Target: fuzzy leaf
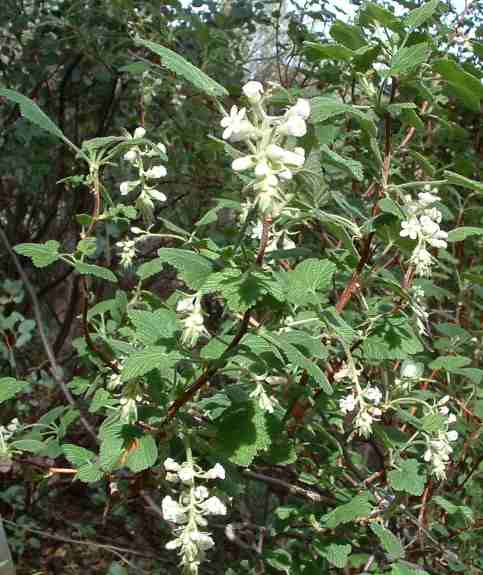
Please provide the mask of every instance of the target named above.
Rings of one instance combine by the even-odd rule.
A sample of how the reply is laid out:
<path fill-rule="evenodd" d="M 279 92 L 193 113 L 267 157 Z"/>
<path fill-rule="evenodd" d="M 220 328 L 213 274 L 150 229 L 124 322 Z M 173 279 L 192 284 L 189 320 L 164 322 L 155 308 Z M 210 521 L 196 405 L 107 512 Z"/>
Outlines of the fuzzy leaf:
<path fill-rule="evenodd" d="M 92 452 L 80 446 L 72 444 L 62 444 L 62 450 L 67 460 L 73 465 L 78 468 L 84 465 L 93 461 L 96 457 L 95 453 Z"/>
<path fill-rule="evenodd" d="M 483 92 L 483 88 L 479 79 L 468 72 L 453 60 L 447 59 L 440 59 L 433 62 L 433 70 L 442 76 L 447 83 L 449 91 L 453 93 L 466 107 L 476 112 L 480 111 L 480 103 Z"/>
<path fill-rule="evenodd" d="M 363 181 L 363 168 L 361 163 L 357 161 L 350 158 L 346 158 L 341 156 L 324 144 L 320 149 L 321 153 L 332 163 L 343 169 L 348 172 L 354 178 L 359 181 Z"/>
<path fill-rule="evenodd" d="M 59 259 L 58 249 L 60 246 L 59 242 L 53 240 L 49 240 L 43 244 L 27 243 L 20 244 L 14 247 L 14 250 L 19 254 L 31 258 L 34 265 L 39 268 L 42 268 L 47 266 Z"/>
<path fill-rule="evenodd" d="M 118 282 L 117 278 L 113 272 L 109 269 L 99 266 L 82 262 L 76 262 L 75 267 L 76 271 L 82 275 L 92 275 L 106 280 L 114 283 Z"/>
<path fill-rule="evenodd" d="M 393 470 L 388 473 L 388 481 L 395 491 L 403 491 L 419 497 L 423 492 L 425 483 L 425 477 L 418 474 L 419 465 L 418 461 L 411 459 L 401 461 L 399 470 Z"/>
<path fill-rule="evenodd" d="M 459 186 L 474 190 L 483 193 L 483 183 L 468 178 L 459 174 L 447 170 L 443 173 L 450 183 Z"/>
<path fill-rule="evenodd" d="M 154 344 L 161 338 L 171 338 L 177 328 L 177 318 L 175 312 L 168 310 L 161 309 L 153 312 L 142 310 L 129 310 L 128 315 L 136 330 L 136 336 L 146 345 Z"/>
<path fill-rule="evenodd" d="M 11 399 L 23 391 L 29 386 L 28 382 L 20 380 L 10 377 L 2 377 L 0 380 L 0 403 Z"/>
<path fill-rule="evenodd" d="M 420 43 L 407 47 L 400 48 L 393 57 L 390 64 L 390 68 L 386 75 L 390 76 L 401 75 L 408 73 L 427 60 L 430 54 L 429 43 Z"/>
<path fill-rule="evenodd" d="M 160 346 L 152 346 L 140 351 L 138 351 L 131 354 L 124 363 L 121 376 L 122 381 L 128 381 L 137 377 L 140 377 L 156 368 L 162 370 L 168 369 L 171 364 L 170 360 L 176 359 L 172 353 L 169 358 L 165 348 Z"/>
<path fill-rule="evenodd" d="M 402 558 L 405 554 L 404 549 L 401 542 L 397 536 L 387 529 L 381 525 L 377 523 L 373 523 L 369 526 L 373 532 L 379 539 L 384 549 L 388 554 L 390 560 L 393 561 Z"/>
<path fill-rule="evenodd" d="M 368 497 L 369 497 L 368 493 L 355 496 L 351 501 L 332 510 L 331 512 L 324 516 L 325 526 L 329 529 L 333 529 L 342 524 L 349 523 L 357 519 L 368 516 L 372 510 L 372 506 L 369 502 Z"/>
<path fill-rule="evenodd" d="M 328 562 L 337 567 L 342 569 L 342 568 L 346 567 L 350 553 L 351 553 L 352 547 L 350 544 L 346 545 L 343 545 L 332 543 L 321 554 L 326 558 Z"/>
<path fill-rule="evenodd" d="M 162 65 L 171 71 L 182 77 L 203 92 L 211 96 L 228 96 L 227 90 L 177 53 L 156 43 L 146 40 L 140 39 L 136 42 L 160 56 Z"/>
<path fill-rule="evenodd" d="M 158 455 L 158 451 L 155 439 L 150 435 L 145 435 L 136 442 L 136 448 L 130 451 L 126 461 L 126 464 L 133 473 L 138 473 L 153 466 L 155 463 Z"/>
<path fill-rule="evenodd" d="M 407 27 L 412 29 L 417 28 L 432 17 L 436 10 L 439 4 L 439 0 L 432 0 L 426 3 L 419 7 L 412 10 L 408 13 L 404 19 L 404 23 Z"/>
<path fill-rule="evenodd" d="M 479 235 L 483 235 L 483 228 L 473 227 L 459 227 L 455 228 L 448 233 L 448 242 L 456 242 L 461 241 L 465 239 L 470 236 Z"/>

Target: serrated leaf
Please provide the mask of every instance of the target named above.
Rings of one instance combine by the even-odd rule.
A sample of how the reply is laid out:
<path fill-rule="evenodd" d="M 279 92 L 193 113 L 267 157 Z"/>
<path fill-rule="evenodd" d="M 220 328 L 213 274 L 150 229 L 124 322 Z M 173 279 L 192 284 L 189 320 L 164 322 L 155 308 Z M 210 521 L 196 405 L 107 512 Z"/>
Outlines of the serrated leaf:
<path fill-rule="evenodd" d="M 76 271 L 82 275 L 92 275 L 106 280 L 115 283 L 119 282 L 114 273 L 110 270 L 106 268 L 92 264 L 88 264 L 83 262 L 75 262 L 75 267 Z"/>
<path fill-rule="evenodd" d="M 399 563 L 391 565 L 392 569 L 390 575 L 429 575 L 428 572 L 416 566 L 408 564 L 404 562 L 397 562 Z"/>
<path fill-rule="evenodd" d="M 310 58 L 318 58 L 322 60 L 326 59 L 340 61 L 350 61 L 354 55 L 354 52 L 348 48 L 340 44 L 334 43 L 328 43 L 322 44 L 314 42 L 306 42 L 303 43 L 307 53 Z"/>
<path fill-rule="evenodd" d="M 372 523 L 370 527 L 374 534 L 377 536 L 386 552 L 387 552 L 390 560 L 393 561 L 397 559 L 403 558 L 405 554 L 403 546 L 399 538 L 390 531 L 381 525 L 377 523 Z"/>
<path fill-rule="evenodd" d="M 407 47 L 400 48 L 393 57 L 390 64 L 390 68 L 386 75 L 390 76 L 403 75 L 408 73 L 427 60 L 430 54 L 430 49 L 429 44 L 424 42 Z"/>
<path fill-rule="evenodd" d="M 343 545 L 332 543 L 326 549 L 322 551 L 322 555 L 326 558 L 328 562 L 335 566 L 335 567 L 342 568 L 346 567 L 352 548 L 351 544 Z"/>
<path fill-rule="evenodd" d="M 31 258 L 34 265 L 40 268 L 48 266 L 59 259 L 59 255 L 58 250 L 60 246 L 59 242 L 53 240 L 49 240 L 43 244 L 27 243 L 20 244 L 14 247 L 14 250 L 19 254 Z"/>
<path fill-rule="evenodd" d="M 83 482 L 88 483 L 93 483 L 101 480 L 104 474 L 102 470 L 98 464 L 94 463 L 89 463 L 80 467 L 77 472 L 75 478 Z"/>
<path fill-rule="evenodd" d="M 400 219 L 402 219 L 404 216 L 401 209 L 398 204 L 389 198 L 382 198 L 378 203 L 378 205 L 383 212 L 390 213 L 394 215 Z"/>
<path fill-rule="evenodd" d="M 288 575 L 291 571 L 292 559 L 290 552 L 285 549 L 280 548 L 270 550 L 264 554 L 264 558 L 270 566 L 278 571 L 284 572 Z"/>
<path fill-rule="evenodd" d="M 455 61 L 448 59 L 439 59 L 433 62 L 433 69 L 436 73 L 440 74 L 447 83 L 449 89 L 466 107 L 478 113 L 480 109 L 480 103 L 483 92 L 483 88 L 479 79 L 468 72 Z"/>
<path fill-rule="evenodd" d="M 140 266 L 137 272 L 138 276 L 143 280 L 161 271 L 164 263 L 168 263 L 177 269 L 179 276 L 187 285 L 193 289 L 199 289 L 207 278 L 213 271 L 213 264 L 207 259 L 190 251 L 174 248 L 160 248 L 158 251 L 158 258 Z"/>
<path fill-rule="evenodd" d="M 352 50 L 357 50 L 367 45 L 367 42 L 362 33 L 360 27 L 347 24 L 347 23 L 337 20 L 332 26 L 330 30 L 330 34 L 336 41 Z"/>
<path fill-rule="evenodd" d="M 158 44 L 147 40 L 140 39 L 136 42 L 160 56 L 162 65 L 178 75 L 182 77 L 203 92 L 211 96 L 227 96 L 228 93 L 226 89 L 181 56 L 173 51 Z"/>
<path fill-rule="evenodd" d="M 321 154 L 332 163 L 343 169 L 349 173 L 354 178 L 359 181 L 363 181 L 363 167 L 361 163 L 351 158 L 346 158 L 339 155 L 336 151 L 331 150 L 328 146 L 324 145 L 320 147 Z"/>
<path fill-rule="evenodd" d="M 124 442 L 122 435 L 122 424 L 116 424 L 105 428 L 102 434 L 102 439 L 100 447 L 99 458 L 100 465 L 104 471 L 110 471 L 119 461 L 121 459 Z"/>
<path fill-rule="evenodd" d="M 432 0 L 426 3 L 419 7 L 412 10 L 406 15 L 404 19 L 404 23 L 407 27 L 411 29 L 416 28 L 420 26 L 425 22 L 431 18 L 435 12 L 439 4 L 439 0 Z"/>
<path fill-rule="evenodd" d="M 459 174 L 447 170 L 443 172 L 448 181 L 452 184 L 474 190 L 478 192 L 483 193 L 483 183 L 468 178 Z"/>
<path fill-rule="evenodd" d="M 43 441 L 32 439 L 23 439 L 25 440 L 20 440 L 12 442 L 11 445 L 12 448 L 17 449 L 21 451 L 26 451 L 32 453 L 38 453 L 42 451 L 46 446 Z"/>
<path fill-rule="evenodd" d="M 267 428 L 265 413 L 252 402 L 246 402 L 236 404 L 224 411 L 223 415 L 217 420 L 217 441 L 218 451 L 228 459 L 239 466 L 247 466 L 251 464 L 258 453 L 269 448 L 271 443 Z"/>
<path fill-rule="evenodd" d="M 140 377 L 155 369 L 165 370 L 169 368 L 170 363 L 167 357 L 166 348 L 159 346 L 152 346 L 141 351 L 134 352 L 125 360 L 121 374 L 121 381 L 128 381 L 137 377 Z"/>
<path fill-rule="evenodd" d="M 10 377 L 2 377 L 0 380 L 0 403 L 11 399 L 19 393 L 23 392 L 29 385 L 29 383 L 25 381 L 20 380 Z"/>
<path fill-rule="evenodd" d="M 400 462 L 400 469 L 390 471 L 388 474 L 388 481 L 392 488 L 397 491 L 403 491 L 419 497 L 424 491 L 425 477 L 418 474 L 419 464 L 417 460 L 412 459 L 408 459 Z"/>
<path fill-rule="evenodd" d="M 444 369 L 450 372 L 452 369 L 464 367 L 471 363 L 471 359 L 467 357 L 456 355 L 449 356 L 442 356 L 430 363 L 428 367 L 432 369 Z"/>
<path fill-rule="evenodd" d="M 459 227 L 449 231 L 447 241 L 450 242 L 455 242 L 462 241 L 468 237 L 476 235 L 483 235 L 483 228 L 471 227 Z"/>
<path fill-rule="evenodd" d="M 359 18 L 360 24 L 364 25 L 367 23 L 375 22 L 379 23 L 383 26 L 392 30 L 395 32 L 400 32 L 401 28 L 401 21 L 394 13 L 379 4 L 373 2 L 369 2 L 361 13 Z"/>
<path fill-rule="evenodd" d="M 324 516 L 324 526 L 329 529 L 333 529 L 342 524 L 349 523 L 357 519 L 369 516 L 372 510 L 372 506 L 369 502 L 369 496 L 367 492 L 356 496 L 346 504 L 343 504 L 332 510 L 331 512 Z"/>
<path fill-rule="evenodd" d="M 174 311 L 161 309 L 153 312 L 142 310 L 129 310 L 128 315 L 136 330 L 136 336 L 145 344 L 155 344 L 161 338 L 170 338 L 174 334 L 178 327 L 177 322 L 177 318 Z"/>
<path fill-rule="evenodd" d="M 64 141 L 67 141 L 63 133 L 53 121 L 31 100 L 27 97 L 15 91 L 4 88 L 0 88 L 0 96 L 4 97 L 13 102 L 19 105 L 21 114 L 25 118 L 43 130 L 55 136 Z"/>
<path fill-rule="evenodd" d="M 62 450 L 67 460 L 74 466 L 78 468 L 86 464 L 92 462 L 96 458 L 96 454 L 87 449 L 77 445 L 73 444 L 62 444 Z"/>
<path fill-rule="evenodd" d="M 132 472 L 137 473 L 149 468 L 155 464 L 158 455 L 158 451 L 155 439 L 150 435 L 145 435 L 136 441 L 136 447 L 130 451 L 126 461 L 126 465 Z"/>

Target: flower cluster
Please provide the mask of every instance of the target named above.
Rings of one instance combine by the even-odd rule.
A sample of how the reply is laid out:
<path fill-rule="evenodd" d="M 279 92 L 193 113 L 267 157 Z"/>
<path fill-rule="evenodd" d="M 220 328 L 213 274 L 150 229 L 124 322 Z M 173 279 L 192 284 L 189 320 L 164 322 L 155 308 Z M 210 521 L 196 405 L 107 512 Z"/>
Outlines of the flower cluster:
<path fill-rule="evenodd" d="M 120 250 L 120 263 L 123 268 L 129 268 L 132 264 L 136 254 L 135 240 L 127 240 L 123 241 L 120 241 L 115 244 Z"/>
<path fill-rule="evenodd" d="M 171 458 L 164 460 L 164 466 L 167 472 L 166 479 L 172 482 L 181 482 L 182 490 L 177 501 L 168 495 L 163 498 L 162 509 L 164 519 L 177 525 L 174 531 L 176 537 L 166 544 L 166 549 L 172 550 L 178 549 L 185 572 L 194 575 L 198 573 L 199 566 L 204 559 L 206 551 L 214 546 L 214 541 L 209 532 L 199 530 L 207 525 L 206 515 L 226 515 L 227 511 L 223 502 L 217 496 L 211 496 L 207 487 L 195 484 L 195 479 L 202 479 L 209 480 L 225 478 L 225 469 L 218 463 L 206 472 L 193 462 L 187 461 L 180 465 Z"/>
<path fill-rule="evenodd" d="M 183 327 L 182 342 L 190 346 L 194 346 L 201 335 L 208 335 L 208 332 L 204 326 L 204 320 L 201 305 L 201 297 L 198 293 L 194 295 L 184 298 L 178 301 L 177 306 L 177 310 L 179 313 L 186 314 L 186 316 L 182 321 Z"/>
<path fill-rule="evenodd" d="M 429 207 L 436 202 L 439 201 L 438 190 L 434 189 L 435 194 L 431 192 L 431 186 L 426 184 L 423 192 L 418 194 L 418 198 L 416 201 L 409 195 L 404 196 L 405 204 L 404 208 L 408 218 L 401 223 L 402 228 L 400 232 L 400 237 L 408 237 L 413 240 L 417 240 L 417 245 L 412 254 L 410 261 L 414 266 L 417 274 L 423 276 L 430 276 L 432 267 L 433 259 L 426 246 L 437 248 L 446 248 L 448 233 L 440 229 L 440 224 L 442 217 L 442 213 L 436 207 Z"/>
<path fill-rule="evenodd" d="M 449 462 L 453 449 L 450 444 L 458 439 L 458 432 L 455 430 L 449 430 L 449 426 L 456 421 L 456 416 L 450 412 L 447 404 L 449 400 L 449 396 L 445 396 L 437 403 L 435 411 L 447 418 L 446 419 L 443 428 L 439 430 L 433 435 L 425 434 L 426 448 L 424 455 L 424 460 L 432 465 L 432 472 L 440 481 L 446 477 L 446 468 Z"/>
<path fill-rule="evenodd" d="M 295 242 L 289 238 L 286 230 L 275 231 L 274 226 L 270 226 L 268 233 L 268 239 L 267 246 L 265 250 L 265 254 L 278 249 L 287 250 L 296 248 Z M 250 235 L 251 238 L 261 240 L 263 229 L 263 223 L 259 220 L 253 228 Z"/>
<path fill-rule="evenodd" d="M 377 406 L 381 403 L 382 397 L 381 391 L 376 387 L 368 386 L 364 389 L 360 389 L 357 385 L 356 391 L 343 398 L 338 402 L 342 413 L 347 414 L 358 409 L 354 419 L 354 426 L 357 433 L 362 436 L 367 437 L 372 433 L 372 425 L 374 421 L 378 421 L 382 413 L 381 409 Z"/>
<path fill-rule="evenodd" d="M 154 187 L 153 182 L 167 175 L 166 168 L 162 165 L 156 164 L 146 169 L 144 158 L 166 158 L 166 148 L 161 142 L 156 145 L 132 145 L 123 157 L 131 166 L 137 170 L 137 177 L 132 180 L 123 181 L 120 185 L 120 191 L 122 195 L 126 195 L 136 189 L 141 188 L 141 191 L 137 199 L 136 204 L 145 214 L 152 214 L 154 207 L 154 201 L 165 202 L 167 198 L 165 194 L 161 192 Z M 127 142 L 144 138 L 146 132 L 143 127 L 137 127 L 133 135 L 127 134 Z"/>
<path fill-rule="evenodd" d="M 278 215 L 287 199 L 283 194 L 282 183 L 292 179 L 294 173 L 302 168 L 305 162 L 305 150 L 300 147 L 292 147 L 286 139 L 290 137 L 299 138 L 304 136 L 307 130 L 306 121 L 310 114 L 310 102 L 305 99 L 298 99 L 296 104 L 287 109 L 283 116 L 269 116 L 264 107 L 264 89 L 261 83 L 250 81 L 241 88 L 251 106 L 250 110 L 233 106 L 230 111 L 221 121 L 221 125 L 224 129 L 223 138 L 232 142 L 243 142 L 250 153 L 237 158 L 232 163 L 232 169 L 238 172 L 252 170 L 254 178 L 250 185 L 255 192 L 257 206 L 264 218 Z"/>
<path fill-rule="evenodd" d="M 255 389 L 248 395 L 255 400 L 256 400 L 261 410 L 266 411 L 269 413 L 273 413 L 275 407 L 278 401 L 274 398 L 269 396 L 263 384 L 264 381 L 270 382 L 271 378 L 264 375 L 261 376 L 255 376 Z"/>
<path fill-rule="evenodd" d="M 13 418 L 7 426 L 0 426 L 0 456 L 4 456 L 8 455 L 8 447 L 7 443 L 10 438 L 17 432 L 20 427 L 20 424 L 18 418 Z"/>

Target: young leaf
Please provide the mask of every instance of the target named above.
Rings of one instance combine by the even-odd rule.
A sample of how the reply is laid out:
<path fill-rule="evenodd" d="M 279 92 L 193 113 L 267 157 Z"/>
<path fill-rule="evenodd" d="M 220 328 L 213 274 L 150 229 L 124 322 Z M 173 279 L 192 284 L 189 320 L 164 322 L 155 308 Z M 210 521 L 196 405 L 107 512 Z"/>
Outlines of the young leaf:
<path fill-rule="evenodd" d="M 114 273 L 110 270 L 106 268 L 99 266 L 82 262 L 75 262 L 75 270 L 82 275 L 92 275 L 106 280 L 117 284 L 117 278 Z"/>
<path fill-rule="evenodd" d="M 483 92 L 483 88 L 479 79 L 474 76 L 461 67 L 458 63 L 453 60 L 447 59 L 437 59 L 433 64 L 433 70 L 442 76 L 447 83 L 450 90 L 455 96 L 461 100 L 464 105 L 475 112 L 479 112 L 480 108 L 480 103 Z"/>
<path fill-rule="evenodd" d="M 137 377 L 140 377 L 156 368 L 162 370 L 168 369 L 171 363 L 169 360 L 175 359 L 172 353 L 168 358 L 168 355 L 164 347 L 157 346 L 153 346 L 131 354 L 126 360 L 123 365 L 121 376 L 122 381 L 128 381 Z"/>
<path fill-rule="evenodd" d="M 14 250 L 19 254 L 31 258 L 34 265 L 39 268 L 46 267 L 60 258 L 58 251 L 60 243 L 54 240 L 50 240 L 43 244 L 29 243 L 20 244 L 14 247 Z"/>
<path fill-rule="evenodd" d="M 381 525 L 377 523 L 372 523 L 370 527 L 374 534 L 377 536 L 386 552 L 387 552 L 390 560 L 393 561 L 397 559 L 403 558 L 405 554 L 403 546 L 399 538 L 390 531 Z"/>
<path fill-rule="evenodd" d="M 126 460 L 126 464 L 131 471 L 135 473 L 138 473 L 153 466 L 155 464 L 158 454 L 158 450 L 154 438 L 150 435 L 145 435 L 135 442 L 137 443 L 135 448 L 131 450 Z"/>
<path fill-rule="evenodd" d="M 411 459 L 401 461 L 399 470 L 393 470 L 388 473 L 388 481 L 392 488 L 397 491 L 403 491 L 419 497 L 423 492 L 425 483 L 425 477 L 418 474 L 419 465 L 418 461 Z"/>
<path fill-rule="evenodd" d="M 321 153 L 332 163 L 343 169 L 349 173 L 353 178 L 359 181 L 363 181 L 363 167 L 361 163 L 357 161 L 350 158 L 346 158 L 341 156 L 324 144 L 320 149 Z"/>
<path fill-rule="evenodd" d="M 337 567 L 341 569 L 346 567 L 352 548 L 351 544 L 343 545 L 332 543 L 326 549 L 322 551 L 322 555 L 326 558 L 328 562 Z"/>
<path fill-rule="evenodd" d="M 400 48 L 393 57 L 390 64 L 390 68 L 386 75 L 390 76 L 403 75 L 408 73 L 428 59 L 430 52 L 429 43 L 420 43 L 407 47 Z"/>
<path fill-rule="evenodd" d="M 158 55 L 161 59 L 162 64 L 171 71 L 182 77 L 200 90 L 211 96 L 228 96 L 227 90 L 196 67 L 181 56 L 171 50 L 153 42 L 147 40 L 139 39 L 137 42 Z"/>
<path fill-rule="evenodd" d="M 404 19 L 404 23 L 408 28 L 412 29 L 417 28 L 433 16 L 439 4 L 439 0 L 432 0 L 426 3 L 419 7 L 414 9 L 408 13 Z"/>
<path fill-rule="evenodd" d="M 84 465 L 93 461 L 96 457 L 95 453 L 92 452 L 80 446 L 72 444 L 62 444 L 62 450 L 67 460 L 73 465 L 78 468 Z"/>
<path fill-rule="evenodd" d="M 372 510 L 372 506 L 369 502 L 369 494 L 367 493 L 355 496 L 350 502 L 341 505 L 331 511 L 331 512 L 324 516 L 325 526 L 329 529 L 333 529 L 342 524 L 349 523 L 357 519 L 368 516 Z"/>
<path fill-rule="evenodd" d="M 29 386 L 28 382 L 20 380 L 10 377 L 2 377 L 0 380 L 0 403 L 11 399 L 23 391 Z"/>

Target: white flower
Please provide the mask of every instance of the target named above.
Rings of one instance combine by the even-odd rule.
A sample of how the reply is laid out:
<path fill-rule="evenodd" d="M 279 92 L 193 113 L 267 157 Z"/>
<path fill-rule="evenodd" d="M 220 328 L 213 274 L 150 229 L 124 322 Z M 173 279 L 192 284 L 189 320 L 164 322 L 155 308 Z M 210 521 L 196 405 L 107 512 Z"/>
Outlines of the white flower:
<path fill-rule="evenodd" d="M 254 163 L 254 161 L 253 156 L 248 155 L 250 156 L 246 156 L 238 158 L 237 158 L 233 161 L 231 166 L 234 171 L 244 171 L 252 167 Z"/>
<path fill-rule="evenodd" d="M 192 466 L 186 463 L 182 465 L 178 471 L 178 475 L 180 480 L 184 483 L 189 483 L 193 480 L 195 476 L 195 472 Z"/>
<path fill-rule="evenodd" d="M 143 128 L 145 127 L 139 127 L 135 129 L 133 137 L 135 138 L 133 139 L 139 139 L 144 137 L 146 133 L 146 130 Z"/>
<path fill-rule="evenodd" d="M 305 161 L 305 151 L 303 148 L 299 147 L 294 149 L 294 151 L 285 151 L 283 159 L 284 163 L 298 167 L 302 167 Z"/>
<path fill-rule="evenodd" d="M 193 346 L 201 335 L 205 335 L 208 333 L 204 326 L 204 321 L 203 316 L 200 309 L 197 308 L 188 316 L 182 321 L 183 327 L 182 342 L 187 344 Z"/>
<path fill-rule="evenodd" d="M 204 501 L 201 505 L 202 509 L 206 514 L 221 515 L 226 515 L 227 511 L 226 507 L 220 499 L 216 496 L 212 496 Z"/>
<path fill-rule="evenodd" d="M 414 362 L 410 360 L 405 360 L 401 367 L 401 377 L 408 379 L 415 379 L 419 378 L 422 374 L 423 368 L 422 364 Z"/>
<path fill-rule="evenodd" d="M 167 458 L 163 463 L 164 467 L 167 471 L 177 472 L 180 468 L 180 466 L 175 460 L 171 458 Z"/>
<path fill-rule="evenodd" d="M 294 115 L 298 116 L 304 120 L 308 119 L 310 115 L 311 110 L 309 101 L 305 99 L 299 98 L 294 106 L 293 106 L 287 111 L 287 115 Z"/>
<path fill-rule="evenodd" d="M 191 533 L 190 538 L 197 546 L 201 551 L 205 551 L 213 547 L 215 544 L 213 540 L 209 534 L 196 531 Z"/>
<path fill-rule="evenodd" d="M 439 197 L 438 196 L 433 194 L 428 191 L 424 192 L 422 192 L 418 194 L 418 199 L 419 203 L 423 206 L 428 206 L 435 202 L 439 201 Z"/>
<path fill-rule="evenodd" d="M 304 119 L 300 116 L 296 114 L 293 114 L 288 116 L 285 123 L 280 126 L 279 131 L 281 134 L 288 135 L 296 137 L 303 137 L 307 131 L 307 127 Z"/>
<path fill-rule="evenodd" d="M 255 174 L 257 178 L 262 178 L 266 176 L 270 176 L 272 173 L 272 171 L 268 163 L 265 159 L 261 159 L 257 164 L 255 168 Z"/>
<path fill-rule="evenodd" d="M 279 146 L 275 144 L 271 144 L 266 148 L 266 153 L 269 158 L 270 159 L 274 161 L 283 161 L 283 160 L 286 150 Z"/>
<path fill-rule="evenodd" d="M 259 407 L 264 411 L 271 413 L 273 413 L 274 409 L 274 405 L 275 401 L 268 396 L 262 383 L 257 383 L 255 389 L 251 392 L 249 396 L 257 400 Z M 276 245 L 271 248 L 276 250 Z"/>
<path fill-rule="evenodd" d="M 372 413 L 365 409 L 358 412 L 355 419 L 355 426 L 358 431 L 359 435 L 367 437 L 372 433 L 372 424 L 375 418 L 374 416 L 381 415 L 375 409 L 376 413 Z"/>
<path fill-rule="evenodd" d="M 421 227 L 419 221 L 416 217 L 411 217 L 410 220 L 402 221 L 401 226 L 400 236 L 403 237 L 409 236 L 408 237 L 413 240 L 417 239 L 417 238 L 421 231 Z"/>
<path fill-rule="evenodd" d="M 216 463 L 211 469 L 206 472 L 205 477 L 207 479 L 225 479 L 225 470 L 221 464 L 220 463 Z"/>
<path fill-rule="evenodd" d="M 167 199 L 166 195 L 164 193 L 152 188 L 145 188 L 144 193 L 153 199 L 162 202 L 166 201 Z"/>
<path fill-rule="evenodd" d="M 166 146 L 162 143 L 158 143 L 157 145 L 156 143 L 157 148 L 164 154 L 168 153 L 167 152 Z"/>
<path fill-rule="evenodd" d="M 175 501 L 172 497 L 168 495 L 163 498 L 162 503 L 162 511 L 164 519 L 167 521 L 173 522 L 178 524 L 182 524 L 187 522 L 188 518 L 184 510 L 179 503 Z"/>
<path fill-rule="evenodd" d="M 173 550 L 179 548 L 182 544 L 182 542 L 180 538 L 179 538 L 171 540 L 167 544 L 166 542 L 165 548 L 168 550 Z"/>
<path fill-rule="evenodd" d="M 130 193 L 133 189 L 139 185 L 140 181 L 138 180 L 136 181 L 125 181 L 120 184 L 120 191 L 122 195 L 126 195 Z"/>
<path fill-rule="evenodd" d="M 455 414 L 451 413 L 449 413 L 448 418 L 448 424 L 451 424 L 456 422 L 457 420 L 457 418 Z"/>
<path fill-rule="evenodd" d="M 424 246 L 419 246 L 414 250 L 409 262 L 415 265 L 415 270 L 417 275 L 424 276 L 431 276 L 431 266 L 433 262 L 433 259 L 431 255 Z"/>
<path fill-rule="evenodd" d="M 422 233 L 430 237 L 436 235 L 440 228 L 438 224 L 434 221 L 427 215 L 422 215 L 419 220 L 421 228 Z"/>
<path fill-rule="evenodd" d="M 201 501 L 207 499 L 209 495 L 209 493 L 208 489 L 204 486 L 197 486 L 194 490 L 194 494 L 196 498 L 197 499 Z"/>
<path fill-rule="evenodd" d="M 225 129 L 223 133 L 223 139 L 228 139 L 234 135 L 236 136 L 238 134 L 243 130 L 243 122 L 245 121 L 246 109 L 242 108 L 238 110 L 237 106 L 232 106 L 231 110 L 229 115 L 224 117 L 220 122 L 221 126 Z"/>
<path fill-rule="evenodd" d="M 264 91 L 263 86 L 260 82 L 254 81 L 248 81 L 242 88 L 243 92 L 250 102 L 255 103 L 259 102 L 261 100 L 263 92 Z"/>
<path fill-rule="evenodd" d="M 130 149 L 125 153 L 123 157 L 125 161 L 134 162 L 137 158 L 137 151 L 134 149 Z"/>
<path fill-rule="evenodd" d="M 445 248 L 447 247 L 447 243 L 446 241 L 448 237 L 448 233 L 442 230 L 438 229 L 438 230 L 434 236 L 430 238 L 427 238 L 427 242 L 433 247 L 438 248 Z"/>
<path fill-rule="evenodd" d="M 349 395 L 339 401 L 339 405 L 341 410 L 344 414 L 351 412 L 355 409 L 357 403 L 354 395 L 353 394 L 349 394 Z"/>
<path fill-rule="evenodd" d="M 177 302 L 177 308 L 176 308 L 178 312 L 191 312 L 195 309 L 197 302 L 197 296 L 191 296 L 181 299 Z"/>
<path fill-rule="evenodd" d="M 364 396 L 370 401 L 376 405 L 378 405 L 380 402 L 382 398 L 382 394 L 380 390 L 378 388 L 374 387 L 367 387 L 363 392 Z"/>
<path fill-rule="evenodd" d="M 121 257 L 120 262 L 122 267 L 127 268 L 131 266 L 136 254 L 135 241 L 133 240 L 122 241 L 116 242 L 116 246 L 118 246 L 121 250 Z"/>
<path fill-rule="evenodd" d="M 165 167 L 161 165 L 157 165 L 152 167 L 145 172 L 145 176 L 150 179 L 158 179 L 163 177 L 167 175 L 167 171 Z"/>
<path fill-rule="evenodd" d="M 260 240 L 262 236 L 263 230 L 263 223 L 259 220 L 256 225 L 253 228 L 250 236 L 252 239 L 256 239 Z"/>
<path fill-rule="evenodd" d="M 448 440 L 448 441 L 452 442 L 457 440 L 458 438 L 458 433 L 456 430 L 452 430 L 447 432 L 446 436 Z"/>

